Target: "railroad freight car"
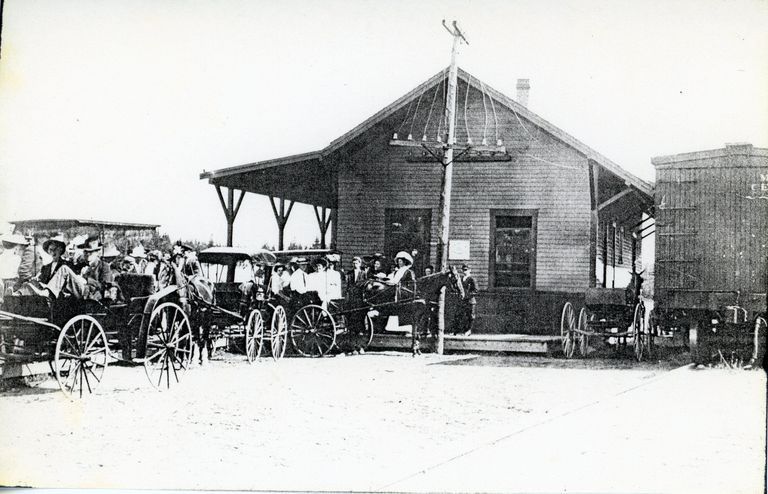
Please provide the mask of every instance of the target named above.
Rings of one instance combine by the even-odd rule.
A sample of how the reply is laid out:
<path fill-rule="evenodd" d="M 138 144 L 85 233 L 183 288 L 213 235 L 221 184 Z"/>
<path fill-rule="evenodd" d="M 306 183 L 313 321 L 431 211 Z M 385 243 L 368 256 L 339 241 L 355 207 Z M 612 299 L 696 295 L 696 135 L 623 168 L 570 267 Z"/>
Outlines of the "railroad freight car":
<path fill-rule="evenodd" d="M 655 209 L 656 230 L 655 253 L 655 307 L 650 316 L 649 325 L 652 333 L 658 334 L 679 331 L 688 336 L 693 358 L 696 363 L 706 363 L 718 360 L 732 365 L 756 363 L 763 360 L 765 344 L 768 276 L 766 266 L 768 262 L 768 149 L 756 148 L 749 144 L 727 144 L 725 148 L 652 158 L 656 170 Z"/>

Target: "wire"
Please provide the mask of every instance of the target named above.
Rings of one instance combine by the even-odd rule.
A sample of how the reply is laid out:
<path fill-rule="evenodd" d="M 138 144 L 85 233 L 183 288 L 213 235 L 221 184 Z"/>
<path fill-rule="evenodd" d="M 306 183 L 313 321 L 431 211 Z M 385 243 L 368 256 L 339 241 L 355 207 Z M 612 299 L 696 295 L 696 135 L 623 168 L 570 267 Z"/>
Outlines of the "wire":
<path fill-rule="evenodd" d="M 473 142 L 469 133 L 468 125 L 467 110 L 468 96 L 470 88 L 471 82 L 471 74 L 468 74 L 467 87 L 465 94 L 464 113 L 464 117 L 465 129 L 467 136 L 467 143 L 470 144 Z"/>
<path fill-rule="evenodd" d="M 438 92 L 440 92 L 440 88 L 442 87 L 443 81 L 441 78 L 440 86 L 436 87 L 435 89 L 432 101 L 424 128 L 423 133 L 423 137 L 425 141 L 426 139 L 427 130 L 431 117 L 431 116 Z"/>
<path fill-rule="evenodd" d="M 410 101 L 408 108 L 404 120 L 403 120 L 398 128 L 394 138 L 397 139 L 397 135 L 400 131 L 404 125 L 407 120 L 410 113 L 411 108 L 413 104 L 413 100 Z"/>
<path fill-rule="evenodd" d="M 418 99 L 416 107 L 413 114 L 410 128 L 409 133 L 409 140 L 413 139 L 412 138 L 412 134 L 413 126 L 415 122 L 415 117 L 418 111 L 420 104 L 420 102 L 423 96 L 425 91 L 424 92 L 423 90 Z"/>
<path fill-rule="evenodd" d="M 498 121 L 494 103 L 493 99 L 489 93 L 488 97 L 491 103 L 494 119 L 494 125 L 496 144 L 500 146 L 500 142 L 498 130 Z M 483 82 L 483 86 L 484 88 L 484 84 Z"/>
<path fill-rule="evenodd" d="M 486 101 L 485 87 L 483 82 L 480 80 L 482 99 L 483 97 L 484 121 L 483 135 L 482 144 L 487 146 L 487 137 L 488 115 Z"/>

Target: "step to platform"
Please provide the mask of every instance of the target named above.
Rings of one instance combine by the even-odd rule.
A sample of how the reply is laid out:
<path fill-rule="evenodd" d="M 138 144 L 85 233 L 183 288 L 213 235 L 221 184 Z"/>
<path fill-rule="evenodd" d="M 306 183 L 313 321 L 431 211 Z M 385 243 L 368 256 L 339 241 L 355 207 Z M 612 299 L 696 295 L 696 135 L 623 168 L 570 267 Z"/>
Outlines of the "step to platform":
<path fill-rule="evenodd" d="M 469 336 L 457 335 L 444 335 L 444 351 L 504 352 L 515 353 L 536 353 L 551 354 L 560 348 L 560 337 L 552 335 L 500 334 L 473 334 Z M 372 349 L 396 349 L 411 350 L 411 335 L 400 334 L 375 334 L 370 347 Z M 434 345 L 434 339 L 421 339 L 421 347 L 429 349 Z"/>

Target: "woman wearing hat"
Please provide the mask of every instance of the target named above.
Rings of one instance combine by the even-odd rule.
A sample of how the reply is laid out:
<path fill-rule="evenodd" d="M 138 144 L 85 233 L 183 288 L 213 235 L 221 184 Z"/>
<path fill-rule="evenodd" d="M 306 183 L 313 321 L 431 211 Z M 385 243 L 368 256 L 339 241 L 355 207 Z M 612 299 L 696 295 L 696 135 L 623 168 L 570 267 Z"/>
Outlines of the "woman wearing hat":
<path fill-rule="evenodd" d="M 392 285 L 397 285 L 404 282 L 415 283 L 416 277 L 411 267 L 413 263 L 413 259 L 411 255 L 401 250 L 395 257 L 395 261 L 397 262 L 397 268 L 393 274 L 388 278 L 381 280 L 383 284 Z"/>
<path fill-rule="evenodd" d="M 52 261 L 41 268 L 41 271 L 38 279 L 42 283 L 48 283 L 57 271 L 64 266 L 68 266 L 71 270 L 74 266 L 62 257 L 66 248 L 66 242 L 63 236 L 60 234 L 47 240 L 43 244 L 43 250 L 52 257 Z"/>

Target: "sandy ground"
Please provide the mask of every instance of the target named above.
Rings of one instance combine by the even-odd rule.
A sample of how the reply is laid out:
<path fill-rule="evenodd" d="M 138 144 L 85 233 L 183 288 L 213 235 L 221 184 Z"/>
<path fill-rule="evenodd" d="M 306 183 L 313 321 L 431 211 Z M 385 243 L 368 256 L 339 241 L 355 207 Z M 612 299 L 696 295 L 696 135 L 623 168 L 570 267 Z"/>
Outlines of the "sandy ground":
<path fill-rule="evenodd" d="M 69 402 L 49 379 L 31 387 L 13 388 L 0 393 L 0 484 L 8 486 L 276 490 L 494 491 L 507 492 L 763 492 L 765 453 L 765 376 L 760 371 L 696 370 L 661 364 L 634 365 L 627 361 L 583 360 L 570 362 L 542 357 L 411 356 L 388 352 L 336 358 L 264 360 L 249 366 L 242 357 L 225 354 L 207 365 L 190 369 L 179 387 L 160 393 L 150 387 L 141 368 L 110 367 L 98 392 L 84 401 Z"/>

